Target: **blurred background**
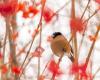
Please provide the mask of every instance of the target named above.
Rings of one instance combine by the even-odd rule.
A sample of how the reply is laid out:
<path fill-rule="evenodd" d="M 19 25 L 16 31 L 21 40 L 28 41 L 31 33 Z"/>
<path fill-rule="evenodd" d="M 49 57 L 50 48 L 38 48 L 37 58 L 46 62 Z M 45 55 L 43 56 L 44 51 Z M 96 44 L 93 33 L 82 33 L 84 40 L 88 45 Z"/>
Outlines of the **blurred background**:
<path fill-rule="evenodd" d="M 37 46 L 39 46 L 40 40 L 41 42 L 41 48 L 43 51 L 39 61 L 38 55 L 36 55 L 32 58 L 31 59 L 24 71 L 24 74 L 22 74 L 21 79 L 22 80 L 37 80 L 38 73 L 38 69 L 40 69 L 40 74 L 44 75 L 45 77 L 46 78 L 42 80 L 51 80 L 52 76 L 52 73 L 46 68 L 44 72 L 43 71 L 48 62 L 52 59 L 54 59 L 56 63 L 57 62 L 59 58 L 55 55 L 53 55 L 53 53 L 50 47 L 50 45 L 49 36 L 52 35 L 53 32 L 61 32 L 66 38 L 66 39 L 70 40 L 71 36 L 72 36 L 71 31 L 70 25 L 70 21 L 72 13 L 72 0 L 46 0 L 45 4 L 43 17 L 42 20 L 42 27 L 41 36 L 39 33 L 35 38 L 31 48 L 30 53 L 33 53 Z M 31 43 L 29 43 L 33 38 L 41 17 L 42 8 L 41 1 L 39 0 L 18 0 L 19 4 L 24 6 L 25 8 L 25 10 L 19 10 L 16 14 L 16 20 L 15 22 L 17 23 L 16 32 L 18 32 L 18 35 L 15 42 L 13 42 L 17 45 L 16 49 L 16 53 L 19 53 L 19 56 L 17 58 L 17 60 L 20 66 L 22 64 L 24 60 L 26 55 L 28 55 L 25 53 L 29 50 Z M 100 7 L 100 0 L 75 0 L 75 16 L 77 17 L 81 17 L 85 10 L 85 12 L 85 13 L 82 19 L 84 20 L 88 20 L 86 26 L 87 26 L 86 29 L 84 36 L 84 38 L 80 49 L 80 46 L 83 35 L 82 32 L 78 31 L 77 31 L 76 35 L 77 41 L 77 50 L 79 55 L 78 60 L 79 64 L 83 64 L 85 61 L 87 57 L 91 46 L 93 42 L 94 36 L 97 30 L 97 26 L 100 25 L 100 11 L 98 10 Z M 100 53 L 100 32 L 98 36 L 96 39 L 96 41 L 89 61 L 88 72 L 94 75 L 98 69 L 98 72 L 94 78 L 93 80 L 99 80 L 100 78 L 100 71 L 99 73 L 100 65 L 100 57 L 99 59 Z M 62 73 L 61 75 L 55 77 L 55 80 L 74 80 L 74 78 L 75 76 L 70 74 L 70 67 L 72 64 L 68 57 L 64 55 L 60 63 L 60 69 Z M 0 16 L 0 41 L 3 42 L 5 36 L 6 28 L 6 24 L 5 19 L 1 14 Z M 8 40 L 6 40 L 5 57 L 4 63 L 6 63 L 10 60 L 8 59 L 9 53 L 9 44 Z M 34 10 L 35 10 L 33 13 L 29 13 L 27 12 L 30 6 L 34 6 Z M 30 54 L 26 62 L 27 63 L 31 56 L 31 54 Z M 20 54 L 19 51 L 24 48 L 25 47 L 24 52 L 23 50 Z M 71 43 L 73 50 L 74 48 L 71 40 L 70 45 Z M 40 60 L 40 68 L 37 66 L 39 66 L 39 62 Z M 1 47 L 1 53 L 3 49 Z M 90 80 L 91 79 L 86 79 L 88 80 Z M 84 80 L 86 80 L 85 79 L 81 79 Z"/>

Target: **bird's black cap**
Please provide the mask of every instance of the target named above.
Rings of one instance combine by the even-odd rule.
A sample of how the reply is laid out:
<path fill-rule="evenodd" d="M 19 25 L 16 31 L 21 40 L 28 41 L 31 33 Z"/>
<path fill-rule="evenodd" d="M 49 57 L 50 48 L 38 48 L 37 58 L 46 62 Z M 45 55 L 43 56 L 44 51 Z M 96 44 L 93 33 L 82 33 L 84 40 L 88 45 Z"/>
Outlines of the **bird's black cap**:
<path fill-rule="evenodd" d="M 54 32 L 52 36 L 54 38 L 55 38 L 60 35 L 62 35 L 62 33 L 60 32 Z"/>

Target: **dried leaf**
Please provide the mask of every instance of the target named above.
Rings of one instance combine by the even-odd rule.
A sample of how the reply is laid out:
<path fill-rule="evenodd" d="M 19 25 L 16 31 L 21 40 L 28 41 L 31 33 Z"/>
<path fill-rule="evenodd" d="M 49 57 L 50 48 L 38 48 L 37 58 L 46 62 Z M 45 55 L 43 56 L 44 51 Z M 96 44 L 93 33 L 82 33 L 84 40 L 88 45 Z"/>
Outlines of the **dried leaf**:
<path fill-rule="evenodd" d="M 40 75 L 39 78 L 39 80 L 45 80 L 45 76 L 44 75 Z"/>
<path fill-rule="evenodd" d="M 97 38 L 93 35 L 89 35 L 88 38 L 89 36 L 90 41 L 95 41 L 96 39 Z"/>

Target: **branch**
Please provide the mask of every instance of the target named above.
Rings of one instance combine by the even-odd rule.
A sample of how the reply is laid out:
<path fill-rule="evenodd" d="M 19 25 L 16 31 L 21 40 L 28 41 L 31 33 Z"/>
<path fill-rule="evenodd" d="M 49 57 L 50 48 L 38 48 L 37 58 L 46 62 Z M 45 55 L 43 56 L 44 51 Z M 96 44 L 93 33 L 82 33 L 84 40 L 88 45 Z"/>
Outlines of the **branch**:
<path fill-rule="evenodd" d="M 88 0 L 87 6 L 86 6 L 84 11 L 81 17 L 81 19 L 82 19 L 88 7 L 91 0 Z"/>
<path fill-rule="evenodd" d="M 88 65 L 89 60 L 93 50 L 96 40 L 94 40 L 90 48 L 88 55 L 86 59 L 86 63 L 85 61 L 86 65 Z M 97 30 L 94 37 L 97 38 L 98 35 L 100 30 L 98 26 L 97 29 Z"/>
<path fill-rule="evenodd" d="M 100 70 L 100 66 L 95 73 L 94 72 L 93 79 L 94 79 L 96 75 Z"/>

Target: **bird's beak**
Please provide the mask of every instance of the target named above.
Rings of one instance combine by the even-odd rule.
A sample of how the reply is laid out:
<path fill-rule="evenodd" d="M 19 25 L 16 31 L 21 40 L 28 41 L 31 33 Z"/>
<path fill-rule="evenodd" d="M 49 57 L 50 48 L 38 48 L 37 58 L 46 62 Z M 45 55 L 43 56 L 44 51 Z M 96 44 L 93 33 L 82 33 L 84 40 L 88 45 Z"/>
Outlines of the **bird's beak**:
<path fill-rule="evenodd" d="M 48 42 L 50 42 L 54 39 L 53 38 L 52 36 L 48 36 L 47 39 Z"/>

